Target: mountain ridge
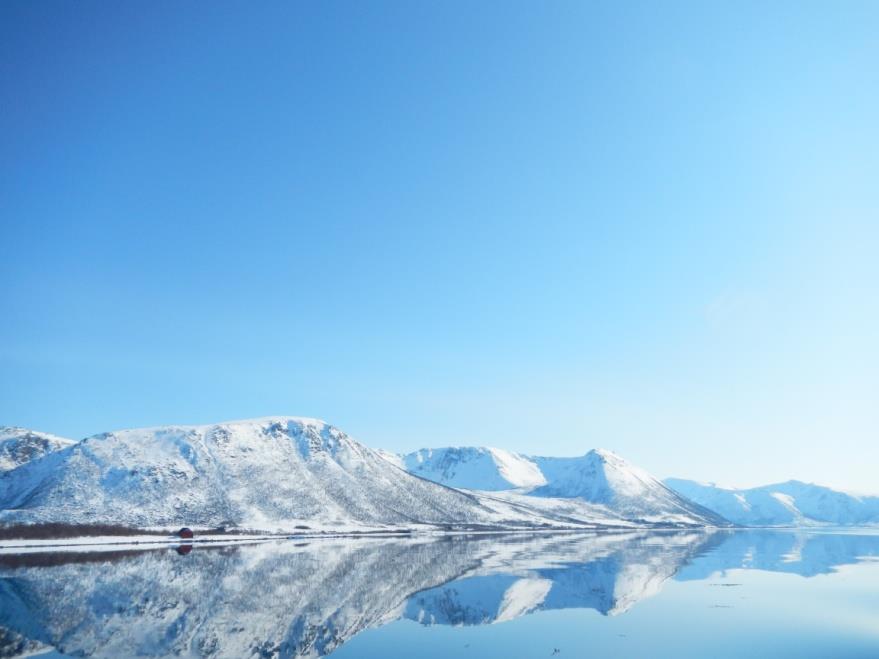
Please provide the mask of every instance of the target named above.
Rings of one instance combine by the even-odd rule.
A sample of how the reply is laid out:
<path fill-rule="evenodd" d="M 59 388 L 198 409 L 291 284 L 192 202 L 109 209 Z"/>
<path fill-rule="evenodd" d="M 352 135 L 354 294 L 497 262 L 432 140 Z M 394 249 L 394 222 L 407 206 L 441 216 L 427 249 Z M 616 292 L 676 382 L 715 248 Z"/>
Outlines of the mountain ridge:
<path fill-rule="evenodd" d="M 185 526 L 224 526 L 282 532 L 304 529 L 337 532 L 419 528 L 462 529 L 495 528 L 630 528 L 634 526 L 702 526 L 727 523 L 697 515 L 677 514 L 644 519 L 594 502 L 530 497 L 508 492 L 501 495 L 453 488 L 399 468 L 383 454 L 362 444 L 322 420 L 309 417 L 273 416 L 213 424 L 160 426 L 100 433 L 29 461 L 0 475 L 0 523 L 114 524 L 139 528 Z"/>
<path fill-rule="evenodd" d="M 879 497 L 852 494 L 795 479 L 753 488 L 730 488 L 680 479 L 659 480 L 612 451 L 597 447 L 578 457 L 548 457 L 528 455 L 488 446 L 463 446 L 421 449 L 402 455 L 366 447 L 321 419 L 302 416 L 268 416 L 210 424 L 155 426 L 100 433 L 80 441 L 15 426 L 0 426 L 0 523 L 66 522 L 79 523 L 121 523 L 142 526 L 169 525 L 175 520 L 212 526 L 241 524 L 262 530 L 279 530 L 302 526 L 340 529 L 401 527 L 406 525 L 453 526 L 537 525 L 591 527 L 654 525 L 695 525 L 798 526 L 879 524 Z"/>
<path fill-rule="evenodd" d="M 589 503 L 604 506 L 627 518 L 649 523 L 661 519 L 697 517 L 710 524 L 723 524 L 727 522 L 712 510 L 689 501 L 663 484 L 643 469 L 635 466 L 608 449 L 596 448 L 579 457 L 546 457 L 525 455 L 488 447 L 459 447 L 418 450 L 408 454 L 391 456 L 392 461 L 415 474 L 446 485 L 496 492 L 516 492 L 532 498 L 579 499 Z"/>

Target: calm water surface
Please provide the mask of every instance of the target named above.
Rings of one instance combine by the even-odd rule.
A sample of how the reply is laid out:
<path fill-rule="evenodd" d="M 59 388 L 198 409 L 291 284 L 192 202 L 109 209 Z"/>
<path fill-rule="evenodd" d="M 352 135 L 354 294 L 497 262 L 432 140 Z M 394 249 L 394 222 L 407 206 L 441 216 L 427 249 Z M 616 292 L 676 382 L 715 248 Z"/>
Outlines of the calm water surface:
<path fill-rule="evenodd" d="M 391 657 L 834 657 L 879 657 L 879 535 L 867 532 L 738 531 L 709 533 L 685 532 L 579 535 L 448 537 L 436 539 L 348 539 L 301 542 L 285 541 L 224 548 L 166 549 L 129 553 L 0 555 L 0 656 L 87 657 L 173 656 L 386 658 Z"/>

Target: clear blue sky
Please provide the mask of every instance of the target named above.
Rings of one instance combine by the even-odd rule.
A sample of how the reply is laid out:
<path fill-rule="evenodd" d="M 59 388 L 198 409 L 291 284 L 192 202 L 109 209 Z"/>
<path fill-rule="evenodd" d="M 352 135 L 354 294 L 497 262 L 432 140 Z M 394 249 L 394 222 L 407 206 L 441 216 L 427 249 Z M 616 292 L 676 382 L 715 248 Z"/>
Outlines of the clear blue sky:
<path fill-rule="evenodd" d="M 655 473 L 745 485 L 796 477 L 859 490 L 879 491 L 879 3 L 832 2 L 438 2 L 116 3 L 7 0 L 0 5 L 0 421 L 77 437 L 120 427 L 208 422 L 273 414 L 321 416 L 370 445 L 401 451 L 450 444 L 487 444 L 535 454 L 578 455 L 597 445 L 613 449 Z"/>

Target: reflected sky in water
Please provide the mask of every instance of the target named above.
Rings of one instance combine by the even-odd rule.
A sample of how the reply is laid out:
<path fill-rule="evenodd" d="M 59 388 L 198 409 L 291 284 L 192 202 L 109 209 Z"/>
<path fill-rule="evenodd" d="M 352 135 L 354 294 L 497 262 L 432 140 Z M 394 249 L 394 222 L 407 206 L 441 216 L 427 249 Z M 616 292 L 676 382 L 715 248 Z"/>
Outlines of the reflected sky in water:
<path fill-rule="evenodd" d="M 879 535 L 863 532 L 737 531 L 451 537 L 408 539 L 348 539 L 272 542 L 245 546 L 84 554 L 0 555 L 0 657 L 42 653 L 47 657 L 205 656 L 218 657 L 580 657 L 584 656 L 679 657 L 879 657 Z"/>

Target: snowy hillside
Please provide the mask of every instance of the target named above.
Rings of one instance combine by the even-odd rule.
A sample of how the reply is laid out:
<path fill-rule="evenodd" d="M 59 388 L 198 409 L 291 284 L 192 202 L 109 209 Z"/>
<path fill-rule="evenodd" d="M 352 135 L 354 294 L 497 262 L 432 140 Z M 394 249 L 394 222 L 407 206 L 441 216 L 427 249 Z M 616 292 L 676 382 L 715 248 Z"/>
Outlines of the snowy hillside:
<path fill-rule="evenodd" d="M 338 429 L 312 418 L 271 417 L 203 426 L 175 426 L 107 432 L 54 451 L 0 475 L 0 523 L 60 522 L 77 524 L 106 523 L 135 527 L 224 526 L 267 531 L 316 530 L 350 531 L 428 527 L 453 528 L 593 528 L 645 526 L 697 526 L 715 523 L 713 518 L 680 505 L 646 509 L 616 506 L 621 499 L 590 500 L 562 493 L 563 499 L 529 497 L 517 492 L 460 491 L 411 474 L 395 465 L 393 457 L 363 446 Z M 489 462 L 506 484 L 521 486 L 542 484 L 542 475 L 533 462 L 503 451 L 474 451 L 464 467 L 451 477 L 467 483 Z M 444 464 L 436 455 L 425 455 L 422 464 Z"/>
<path fill-rule="evenodd" d="M 786 526 L 879 524 L 879 497 L 860 497 L 817 485 L 794 481 L 747 489 L 728 489 L 684 479 L 667 479 L 665 483 L 680 494 L 716 512 L 737 524 L 749 526 Z"/>
<path fill-rule="evenodd" d="M 542 473 L 535 463 L 527 457 L 497 448 L 469 447 L 451 447 L 436 449 L 424 449 L 402 456 L 400 462 L 403 467 L 411 473 L 449 486 L 462 488 L 495 491 L 516 488 L 532 488 L 546 483 Z"/>
<path fill-rule="evenodd" d="M 501 492 L 512 490 L 529 496 L 523 499 L 547 498 L 568 500 L 575 499 L 600 507 L 606 515 L 637 523 L 664 523 L 726 525 L 726 521 L 713 512 L 686 499 L 670 489 L 648 473 L 607 450 L 596 449 L 581 457 L 567 458 L 531 457 L 492 448 L 457 447 L 437 449 L 423 449 L 403 456 L 393 456 L 389 459 L 416 475 L 447 485 L 475 490 Z"/>
<path fill-rule="evenodd" d="M 424 481 L 390 465 L 375 452 L 319 420 L 285 417 L 270 418 L 202 426 L 166 427 L 113 432 L 95 436 L 6 473 L 0 481 L 0 519 L 6 522 L 61 521 L 77 523 L 104 522 L 135 526 L 230 525 L 270 530 L 303 526 L 329 528 L 400 526 L 421 524 L 448 525 L 529 522 L 524 514 L 506 521 L 471 495 Z"/>
<path fill-rule="evenodd" d="M 50 453 L 74 445 L 74 441 L 43 432 L 34 431 L 19 427 L 0 426 L 0 472 L 8 471 Z"/>

